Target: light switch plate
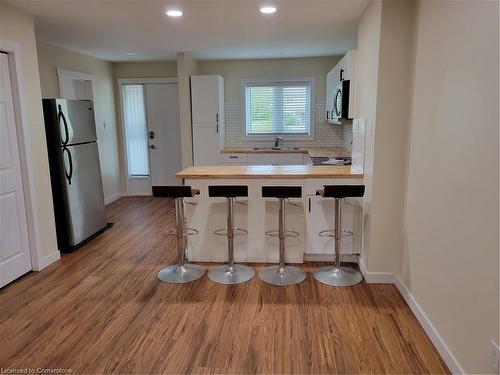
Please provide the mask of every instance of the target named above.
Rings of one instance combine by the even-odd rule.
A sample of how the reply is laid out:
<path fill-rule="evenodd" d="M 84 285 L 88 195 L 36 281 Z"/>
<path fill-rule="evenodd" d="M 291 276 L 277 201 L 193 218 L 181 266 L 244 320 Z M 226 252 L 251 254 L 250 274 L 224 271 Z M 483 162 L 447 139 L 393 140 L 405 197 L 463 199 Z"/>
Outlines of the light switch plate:
<path fill-rule="evenodd" d="M 491 361 L 490 366 L 493 371 L 494 374 L 499 374 L 500 368 L 500 349 L 498 345 L 492 340 L 491 341 Z"/>

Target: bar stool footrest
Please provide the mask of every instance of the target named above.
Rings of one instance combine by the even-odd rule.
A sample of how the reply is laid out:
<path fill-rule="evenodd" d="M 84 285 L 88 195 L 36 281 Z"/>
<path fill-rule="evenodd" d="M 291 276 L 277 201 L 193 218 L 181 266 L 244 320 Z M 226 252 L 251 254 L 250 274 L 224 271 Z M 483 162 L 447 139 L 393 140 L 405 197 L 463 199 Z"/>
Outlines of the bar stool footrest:
<path fill-rule="evenodd" d="M 319 236 L 322 237 L 335 237 L 335 229 L 330 229 L 328 230 L 324 230 L 318 233 Z M 341 236 L 342 238 L 346 237 L 350 237 L 353 236 L 353 231 L 342 229 L 342 233 Z"/>
<path fill-rule="evenodd" d="M 199 233 L 199 231 L 193 228 L 186 228 L 186 234 L 189 235 L 198 235 Z M 177 235 L 177 230 L 176 228 L 172 228 L 168 230 L 167 229 L 166 235 Z"/>
<path fill-rule="evenodd" d="M 233 227 L 233 235 L 236 236 L 240 236 L 247 235 L 248 233 L 248 231 L 244 229 L 237 227 Z M 223 228 L 214 231 L 214 234 L 219 236 L 223 236 L 227 237 L 227 228 Z"/>
<path fill-rule="evenodd" d="M 285 230 L 285 238 L 297 238 L 300 236 L 298 232 L 297 231 L 289 230 Z M 265 235 L 271 237 L 279 237 L 279 232 L 280 231 L 276 230 L 265 231 Z"/>

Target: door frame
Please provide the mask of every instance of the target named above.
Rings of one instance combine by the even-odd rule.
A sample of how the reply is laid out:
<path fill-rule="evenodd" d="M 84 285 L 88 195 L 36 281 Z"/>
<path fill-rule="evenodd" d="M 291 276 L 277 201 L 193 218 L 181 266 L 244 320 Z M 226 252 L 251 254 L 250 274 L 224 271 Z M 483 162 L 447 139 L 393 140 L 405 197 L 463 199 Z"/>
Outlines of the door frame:
<path fill-rule="evenodd" d="M 118 91 L 119 96 L 120 118 L 120 127 L 119 125 L 120 132 L 122 152 L 122 158 L 121 162 L 122 166 L 122 171 L 124 178 L 125 195 L 130 195 L 128 169 L 127 149 L 125 133 L 124 118 L 123 96 L 122 89 L 122 85 L 133 84 L 141 85 L 148 84 L 178 84 L 178 78 L 155 77 L 157 78 L 121 78 L 117 79 Z M 151 176 L 148 177 L 150 180 Z"/>
<path fill-rule="evenodd" d="M 8 57 L 12 91 L 15 123 L 16 127 L 22 180 L 28 231 L 28 241 L 30 249 L 31 267 L 33 271 L 39 271 L 60 258 L 60 253 L 57 249 L 45 258 L 42 254 L 42 248 L 39 224 L 36 218 L 37 208 L 37 199 L 35 193 L 35 184 L 30 146 L 29 131 L 29 126 L 27 122 L 27 116 L 25 98 L 23 87 L 21 63 L 21 52 L 19 43 L 13 41 L 0 38 L 0 50 L 6 52 Z M 40 98 L 40 112 L 41 110 L 41 96 Z"/>

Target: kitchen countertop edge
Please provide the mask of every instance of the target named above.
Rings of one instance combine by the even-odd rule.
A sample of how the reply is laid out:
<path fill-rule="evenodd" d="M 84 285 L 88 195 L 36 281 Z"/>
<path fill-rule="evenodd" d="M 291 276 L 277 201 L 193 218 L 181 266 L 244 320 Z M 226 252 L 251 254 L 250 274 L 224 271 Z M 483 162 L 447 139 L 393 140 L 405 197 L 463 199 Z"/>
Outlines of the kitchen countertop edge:
<path fill-rule="evenodd" d="M 176 174 L 176 178 L 183 179 L 363 179 L 363 173 L 354 169 L 350 166 L 306 166 L 302 165 L 292 166 L 207 166 L 189 167 Z"/>

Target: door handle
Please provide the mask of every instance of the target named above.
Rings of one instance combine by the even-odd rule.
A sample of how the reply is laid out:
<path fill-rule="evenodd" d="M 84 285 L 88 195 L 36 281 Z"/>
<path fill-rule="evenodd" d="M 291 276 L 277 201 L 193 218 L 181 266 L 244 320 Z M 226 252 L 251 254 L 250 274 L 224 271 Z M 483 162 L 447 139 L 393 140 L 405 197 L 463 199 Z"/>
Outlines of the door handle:
<path fill-rule="evenodd" d="M 73 164 L 72 157 L 71 153 L 67 147 L 64 147 L 63 150 L 63 156 L 66 152 L 68 158 L 69 166 L 69 173 L 66 169 L 65 162 L 64 165 L 64 170 L 66 178 L 68 181 L 68 185 L 71 185 L 71 183 L 73 172 Z"/>
<path fill-rule="evenodd" d="M 64 126 L 65 136 L 65 138 L 60 140 L 63 146 L 67 144 L 69 140 L 69 133 L 68 128 L 67 121 L 63 112 L 62 109 L 61 105 L 58 105 L 58 122 L 60 127 L 61 122 L 61 118 Z"/>

